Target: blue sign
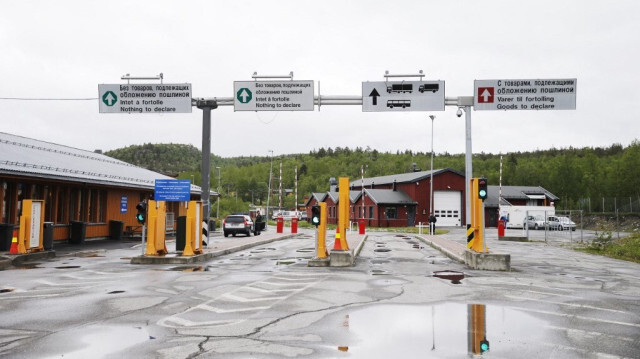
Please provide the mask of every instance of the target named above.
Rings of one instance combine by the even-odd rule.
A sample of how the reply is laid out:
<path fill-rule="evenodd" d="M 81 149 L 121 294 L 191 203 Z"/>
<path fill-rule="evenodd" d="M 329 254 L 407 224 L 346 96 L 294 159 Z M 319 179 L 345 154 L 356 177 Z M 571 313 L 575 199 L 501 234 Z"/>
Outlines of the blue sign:
<path fill-rule="evenodd" d="M 128 200 L 127 196 L 122 196 L 120 205 L 121 204 L 120 208 L 121 214 L 126 214 L 127 212 L 127 206 Z"/>
<path fill-rule="evenodd" d="M 154 199 L 157 201 L 166 201 L 170 202 L 189 201 L 190 199 L 190 192 L 191 184 L 190 180 L 160 180 L 156 179 L 155 182 L 155 188 Z"/>

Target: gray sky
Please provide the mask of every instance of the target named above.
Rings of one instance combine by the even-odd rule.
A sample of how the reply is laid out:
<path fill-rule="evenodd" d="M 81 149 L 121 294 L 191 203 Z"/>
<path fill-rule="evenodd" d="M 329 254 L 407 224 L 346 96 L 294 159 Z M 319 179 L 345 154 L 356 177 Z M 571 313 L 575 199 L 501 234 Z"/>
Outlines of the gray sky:
<path fill-rule="evenodd" d="M 393 73 L 426 72 L 425 80 L 445 80 L 447 97 L 472 96 L 474 80 L 577 78 L 577 111 L 473 111 L 473 152 L 505 153 L 559 147 L 608 146 L 615 142 L 627 145 L 640 137 L 639 117 L 632 107 L 640 103 L 640 77 L 637 64 L 640 53 L 640 2 L 636 0 L 452 1 L 401 0 L 247 1 L 24 1 L 0 1 L 0 98 L 97 98 L 97 85 L 122 83 L 121 75 L 146 76 L 164 73 L 164 83 L 191 83 L 194 97 L 233 97 L 233 81 L 249 81 L 254 71 L 265 75 L 294 73 L 295 80 L 314 80 L 322 95 L 361 95 L 363 81 L 383 81 L 385 69 Z M 213 111 L 211 152 L 224 156 L 302 153 L 322 147 L 368 147 L 382 151 L 410 150 L 430 151 L 431 121 L 427 115 L 435 114 L 435 152 L 463 153 L 465 149 L 464 118 L 457 118 L 455 106 L 439 112 L 383 113 L 363 112 L 360 106 L 325 106 L 313 112 L 234 112 L 231 106 Z M 0 100 L 0 131 L 90 150 L 106 150 L 142 143 L 186 143 L 201 148 L 201 111 L 195 108 L 191 114 L 144 115 L 98 114 L 98 101 L 30 101 Z"/>

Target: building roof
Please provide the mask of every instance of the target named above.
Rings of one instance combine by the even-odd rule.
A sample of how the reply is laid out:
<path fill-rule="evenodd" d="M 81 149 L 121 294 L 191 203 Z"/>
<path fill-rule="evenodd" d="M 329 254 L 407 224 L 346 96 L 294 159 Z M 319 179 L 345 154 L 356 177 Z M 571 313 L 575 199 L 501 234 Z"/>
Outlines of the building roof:
<path fill-rule="evenodd" d="M 402 190 L 380 189 L 365 189 L 365 195 L 371 198 L 374 203 L 378 204 L 388 204 L 411 205 L 417 205 L 417 202 L 415 201 L 408 195 Z"/>
<path fill-rule="evenodd" d="M 7 175 L 31 177 L 62 181 L 144 189 L 154 189 L 156 179 L 174 179 L 167 176 L 116 159 L 102 154 L 0 132 L 0 175 Z M 191 193 L 198 194 L 202 191 L 199 186 L 191 185 Z"/>
<path fill-rule="evenodd" d="M 559 198 L 541 186 L 502 186 L 502 205 L 510 205 L 509 200 L 517 200 L 540 199 L 546 198 L 552 201 L 558 201 Z M 496 186 L 488 185 L 488 195 L 484 206 L 494 207 L 498 207 L 498 199 L 500 190 L 500 186 Z"/>
<path fill-rule="evenodd" d="M 393 184 L 393 182 L 402 183 L 417 182 L 431 177 L 431 171 L 420 171 L 418 172 L 414 172 L 395 174 L 391 175 L 367 178 L 355 180 L 350 182 L 350 187 L 360 187 L 363 182 L 365 187 L 373 185 L 382 185 Z M 435 176 L 445 172 L 452 172 L 464 177 L 464 173 L 459 172 L 450 168 L 446 168 L 442 169 L 433 169 L 433 175 Z"/>
<path fill-rule="evenodd" d="M 317 192 L 316 193 L 312 193 L 312 194 L 304 204 L 306 206 L 308 206 L 311 201 L 315 198 L 317 203 L 322 202 L 323 202 L 327 195 L 327 193 L 323 193 Z"/>

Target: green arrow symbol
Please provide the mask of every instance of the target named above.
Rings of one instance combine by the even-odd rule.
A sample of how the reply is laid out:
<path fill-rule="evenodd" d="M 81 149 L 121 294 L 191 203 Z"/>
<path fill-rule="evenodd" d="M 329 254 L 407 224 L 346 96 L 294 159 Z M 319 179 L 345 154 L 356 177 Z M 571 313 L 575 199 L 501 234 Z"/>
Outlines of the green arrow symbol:
<path fill-rule="evenodd" d="M 108 106 L 112 106 L 116 103 L 117 99 L 117 97 L 113 91 L 107 91 L 102 97 L 102 101 Z"/>
<path fill-rule="evenodd" d="M 241 88 L 237 93 L 237 98 L 240 102 L 244 104 L 248 103 L 252 99 L 252 95 L 251 91 L 247 88 Z"/>

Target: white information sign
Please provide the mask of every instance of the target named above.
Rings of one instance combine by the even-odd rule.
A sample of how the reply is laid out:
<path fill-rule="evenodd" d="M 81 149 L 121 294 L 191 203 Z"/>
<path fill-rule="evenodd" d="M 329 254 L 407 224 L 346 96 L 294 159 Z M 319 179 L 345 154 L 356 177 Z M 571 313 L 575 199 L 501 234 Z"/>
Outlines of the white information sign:
<path fill-rule="evenodd" d="M 511 80 L 507 79 L 497 80 L 475 80 L 474 85 L 474 110 L 576 110 L 577 79 L 521 79 Z"/>
<path fill-rule="evenodd" d="M 30 237 L 28 238 L 29 244 L 29 248 L 39 247 L 40 243 L 40 235 L 42 223 L 42 202 L 37 201 L 33 201 L 31 205 L 30 222 Z"/>
<path fill-rule="evenodd" d="M 99 113 L 118 113 L 141 114 L 192 113 L 192 97 L 191 84 L 98 84 L 99 96 Z"/>
<path fill-rule="evenodd" d="M 234 111 L 314 111 L 314 81 L 234 81 Z"/>
<path fill-rule="evenodd" d="M 376 112 L 391 111 L 395 112 L 412 111 L 444 111 L 445 107 L 445 81 L 386 81 L 382 82 L 362 82 L 362 112 Z"/>

